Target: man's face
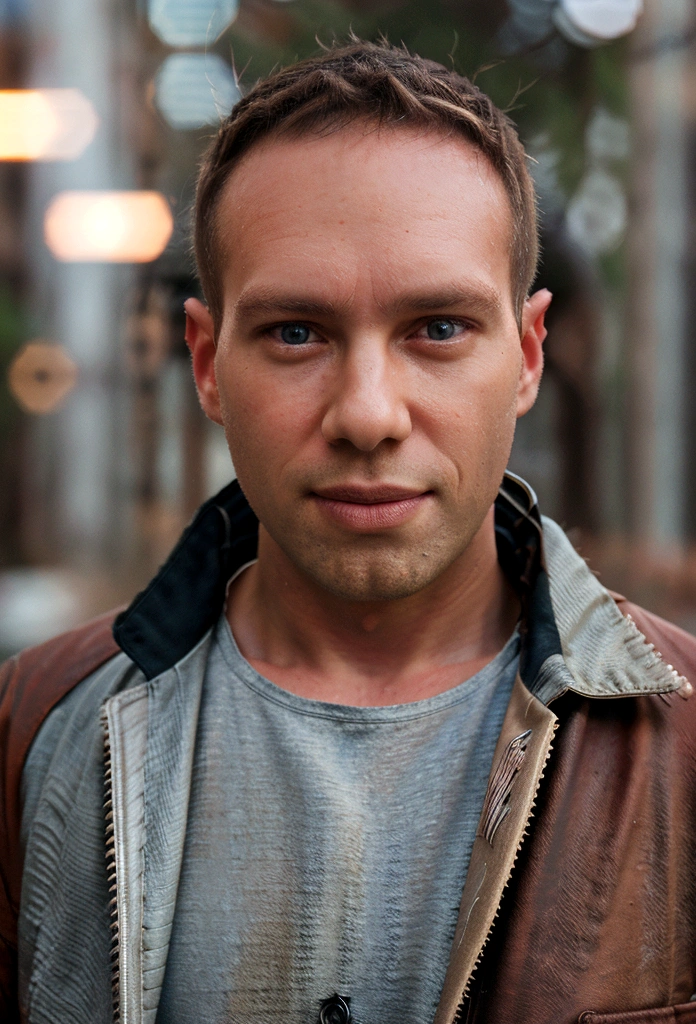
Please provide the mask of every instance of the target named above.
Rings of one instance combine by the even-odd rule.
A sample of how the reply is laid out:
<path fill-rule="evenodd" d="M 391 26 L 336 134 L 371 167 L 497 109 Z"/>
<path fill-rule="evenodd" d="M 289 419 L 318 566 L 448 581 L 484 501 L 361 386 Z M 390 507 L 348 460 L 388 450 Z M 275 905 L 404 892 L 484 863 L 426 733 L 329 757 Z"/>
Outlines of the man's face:
<path fill-rule="evenodd" d="M 225 303 L 215 348 L 209 318 L 203 307 L 191 308 L 195 373 L 205 411 L 223 425 L 240 483 L 262 525 L 294 565 L 331 593 L 354 601 L 403 598 L 424 588 L 457 560 L 480 530 L 497 492 L 510 452 L 516 419 L 533 404 L 540 374 L 545 295 L 527 304 L 521 342 L 513 306 L 510 266 L 511 213 L 504 186 L 484 156 L 463 139 L 398 128 L 377 131 L 356 126 L 321 138 L 271 139 L 253 147 L 230 176 L 217 208 L 218 265 Z"/>

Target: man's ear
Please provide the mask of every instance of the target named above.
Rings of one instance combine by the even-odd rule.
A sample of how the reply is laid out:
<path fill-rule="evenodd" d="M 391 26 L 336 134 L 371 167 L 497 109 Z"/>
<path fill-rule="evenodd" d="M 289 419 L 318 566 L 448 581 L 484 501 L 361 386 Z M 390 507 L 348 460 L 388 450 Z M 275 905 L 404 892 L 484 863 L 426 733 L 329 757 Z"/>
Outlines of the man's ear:
<path fill-rule="evenodd" d="M 547 334 L 544 319 L 552 299 L 552 295 L 546 288 L 536 292 L 525 301 L 523 309 L 521 335 L 522 363 L 518 390 L 517 413 L 518 418 L 528 412 L 536 400 L 543 369 L 543 343 Z"/>
<path fill-rule="evenodd" d="M 201 406 L 208 417 L 218 424 L 222 424 L 220 401 L 215 372 L 215 363 L 216 347 L 213 321 L 210 313 L 206 306 L 196 298 L 189 298 L 184 305 L 186 318 L 185 341 L 191 353 L 193 373 Z"/>

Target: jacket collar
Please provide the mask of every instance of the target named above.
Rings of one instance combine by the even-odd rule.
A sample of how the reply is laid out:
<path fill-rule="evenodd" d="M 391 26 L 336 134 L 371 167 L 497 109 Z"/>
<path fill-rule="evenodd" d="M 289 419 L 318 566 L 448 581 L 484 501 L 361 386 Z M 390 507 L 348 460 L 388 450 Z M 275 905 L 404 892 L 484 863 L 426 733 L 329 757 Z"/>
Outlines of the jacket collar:
<path fill-rule="evenodd" d="M 553 521 L 544 517 L 543 528 L 550 586 L 550 596 L 561 644 L 566 680 L 550 683 L 553 664 L 543 665 L 535 684 L 535 694 L 547 704 L 566 689 L 588 697 L 605 698 L 655 693 L 666 693 L 681 689 L 685 681 L 660 655 L 637 628 L 632 618 L 623 615 L 609 592 L 601 584 L 572 546 L 562 529 Z"/>
<path fill-rule="evenodd" d="M 152 581 L 115 620 L 114 637 L 117 643 L 142 671 L 147 679 L 152 679 L 176 664 L 193 649 L 217 620 L 224 604 L 227 581 L 242 566 L 257 556 L 258 521 L 235 480 L 201 506 L 169 557 Z"/>
<path fill-rule="evenodd" d="M 624 618 L 607 590 L 598 581 L 556 524 L 540 517 L 535 493 L 522 479 L 507 471 L 495 503 L 495 525 L 499 562 L 522 601 L 520 676 L 529 690 L 547 704 L 569 690 L 588 697 L 612 697 L 674 691 L 683 681 L 656 653 L 631 621 Z M 116 620 L 113 633 L 117 643 L 150 680 L 177 664 L 196 646 L 214 624 L 222 611 L 228 579 L 257 554 L 258 521 L 236 480 L 202 505 L 165 564 L 146 588 Z"/>

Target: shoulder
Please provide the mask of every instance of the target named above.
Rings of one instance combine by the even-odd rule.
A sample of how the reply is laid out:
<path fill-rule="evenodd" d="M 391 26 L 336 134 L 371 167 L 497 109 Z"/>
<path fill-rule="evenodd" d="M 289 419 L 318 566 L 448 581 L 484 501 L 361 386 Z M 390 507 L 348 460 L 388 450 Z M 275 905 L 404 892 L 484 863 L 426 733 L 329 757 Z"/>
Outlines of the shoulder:
<path fill-rule="evenodd" d="M 696 638 L 674 624 L 639 606 L 634 604 L 621 595 L 609 592 L 624 616 L 632 619 L 639 630 L 654 647 L 664 661 L 690 682 L 696 690 Z"/>
<path fill-rule="evenodd" d="M 116 612 L 110 612 L 86 624 L 21 653 L 8 660 L 0 669 L 0 856 L 5 868 L 7 864 L 6 854 L 17 849 L 21 813 L 20 796 L 22 773 L 28 752 L 36 735 L 49 714 L 69 692 L 101 666 L 120 652 L 112 634 L 112 625 Z"/>
<path fill-rule="evenodd" d="M 0 747 L 3 752 L 2 761 L 7 765 L 19 757 L 22 762 L 36 732 L 49 712 L 74 686 L 119 652 L 119 648 L 113 638 L 112 627 L 116 612 L 109 612 L 83 625 L 17 655 L 0 667 Z"/>
<path fill-rule="evenodd" d="M 22 873 L 20 840 L 23 769 L 34 739 L 51 712 L 80 683 L 120 652 L 112 634 L 114 611 L 42 644 L 24 651 L 0 666 L 0 1016 L 14 1019 L 16 1012 L 16 973 L 17 923 Z"/>

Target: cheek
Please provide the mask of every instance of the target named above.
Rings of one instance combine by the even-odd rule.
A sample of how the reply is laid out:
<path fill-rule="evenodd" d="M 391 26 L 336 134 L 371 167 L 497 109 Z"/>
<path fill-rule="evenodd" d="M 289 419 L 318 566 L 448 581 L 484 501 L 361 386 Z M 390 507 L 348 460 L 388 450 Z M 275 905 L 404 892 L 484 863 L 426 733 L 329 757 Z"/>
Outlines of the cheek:
<path fill-rule="evenodd" d="M 307 436 L 312 432 L 313 416 L 305 399 L 285 376 L 264 372 L 263 368 L 251 363 L 229 359 L 221 369 L 218 378 L 223 423 L 228 444 L 237 471 L 247 477 L 251 473 L 272 483 L 283 465 L 306 443 Z"/>
<path fill-rule="evenodd" d="M 485 435 L 481 442 L 492 472 L 502 474 L 507 464 L 511 450 L 517 418 L 517 400 L 519 377 L 519 366 L 514 363 L 506 365 L 506 372 L 499 374 L 488 388 L 482 388 L 478 397 L 481 427 Z"/>
<path fill-rule="evenodd" d="M 510 442 L 516 421 L 517 397 L 521 357 L 515 349 L 511 351 L 484 352 L 462 366 L 457 374 L 444 374 L 439 380 L 432 382 L 423 404 L 432 425 L 437 431 L 444 446 L 470 461 L 482 457 L 486 450 Z"/>

